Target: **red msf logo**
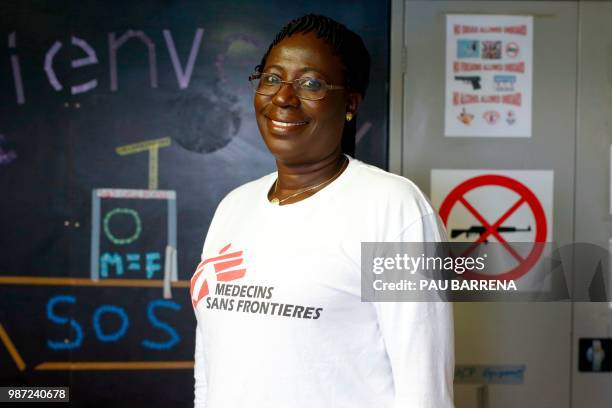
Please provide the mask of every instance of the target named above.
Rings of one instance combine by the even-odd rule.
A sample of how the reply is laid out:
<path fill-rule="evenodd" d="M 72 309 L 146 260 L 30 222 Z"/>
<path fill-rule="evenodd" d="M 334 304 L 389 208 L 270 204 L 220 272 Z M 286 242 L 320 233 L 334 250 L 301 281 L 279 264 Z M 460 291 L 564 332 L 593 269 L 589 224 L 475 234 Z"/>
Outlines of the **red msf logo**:
<path fill-rule="evenodd" d="M 241 278 L 245 275 L 247 269 L 232 269 L 242 264 L 243 260 L 242 255 L 244 251 L 238 251 L 226 253 L 232 244 L 228 244 L 220 250 L 218 256 L 211 258 L 205 259 L 198 265 L 194 274 L 191 280 L 190 293 L 193 306 L 195 308 L 200 300 L 209 294 L 209 280 L 226 282 Z"/>

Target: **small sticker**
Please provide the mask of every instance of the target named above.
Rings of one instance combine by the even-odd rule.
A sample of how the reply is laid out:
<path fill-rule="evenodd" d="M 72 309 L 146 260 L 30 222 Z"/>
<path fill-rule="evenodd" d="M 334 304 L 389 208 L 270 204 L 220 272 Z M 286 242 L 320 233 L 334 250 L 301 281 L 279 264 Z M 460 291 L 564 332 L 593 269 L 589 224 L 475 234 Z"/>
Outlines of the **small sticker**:
<path fill-rule="evenodd" d="M 461 39 L 457 41 L 457 58 L 461 59 L 468 58 L 479 58 L 479 41 L 475 40 Z"/>
<path fill-rule="evenodd" d="M 502 41 L 482 41 L 482 59 L 501 59 L 502 55 Z"/>
<path fill-rule="evenodd" d="M 601 338 L 597 339 L 591 338 L 581 338 L 579 341 L 579 372 L 612 372 L 612 338 Z"/>
<path fill-rule="evenodd" d="M 465 108 L 463 108 L 457 119 L 465 125 L 469 126 L 473 120 L 474 119 L 474 115 L 467 112 Z"/>
<path fill-rule="evenodd" d="M 514 111 L 511 110 L 507 112 L 506 117 L 506 122 L 510 125 L 514 125 L 516 121 L 516 115 Z"/>
<path fill-rule="evenodd" d="M 514 86 L 516 82 L 516 75 L 494 75 L 493 79 L 494 81 L 496 90 L 501 92 L 506 91 L 514 91 Z"/>
<path fill-rule="evenodd" d="M 509 58 L 516 58 L 520 53 L 520 48 L 518 44 L 514 42 L 511 42 L 507 44 L 505 48 L 506 54 Z"/>
<path fill-rule="evenodd" d="M 491 110 L 483 113 L 483 119 L 490 125 L 495 125 L 498 121 L 500 117 L 500 115 L 497 111 Z"/>

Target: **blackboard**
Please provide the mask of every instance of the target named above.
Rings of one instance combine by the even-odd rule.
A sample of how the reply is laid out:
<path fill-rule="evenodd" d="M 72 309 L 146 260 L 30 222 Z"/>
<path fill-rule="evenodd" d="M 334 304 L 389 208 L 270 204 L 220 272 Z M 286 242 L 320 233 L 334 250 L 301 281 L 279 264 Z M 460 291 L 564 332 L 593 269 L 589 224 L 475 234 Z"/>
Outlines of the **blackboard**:
<path fill-rule="evenodd" d="M 274 170 L 274 164 L 259 135 L 252 110 L 252 96 L 247 78 L 278 30 L 290 19 L 312 11 L 340 20 L 363 37 L 372 56 L 371 83 L 359 116 L 356 158 L 385 168 L 387 163 L 388 113 L 389 3 L 343 0 L 331 2 L 231 1 L 158 1 L 145 2 L 105 1 L 12 1 L 0 3 L 0 335 L 0 385 L 69 385 L 73 406 L 190 406 L 193 396 L 193 357 L 195 321 L 188 295 L 188 281 L 199 260 L 202 243 L 217 203 L 230 189 Z"/>

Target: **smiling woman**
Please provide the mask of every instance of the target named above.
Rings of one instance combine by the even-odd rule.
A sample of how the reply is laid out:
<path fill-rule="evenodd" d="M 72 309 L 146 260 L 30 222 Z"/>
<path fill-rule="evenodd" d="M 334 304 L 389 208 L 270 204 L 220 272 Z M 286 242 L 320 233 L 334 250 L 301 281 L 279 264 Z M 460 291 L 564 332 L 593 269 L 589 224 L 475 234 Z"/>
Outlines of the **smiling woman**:
<path fill-rule="evenodd" d="M 254 91 L 254 108 L 259 130 L 266 145 L 276 161 L 277 171 L 233 190 L 220 202 L 205 240 L 201 260 L 191 281 L 191 296 L 197 319 L 195 361 L 195 406 L 210 408 L 235 407 L 350 407 L 355 408 L 452 407 L 453 349 L 452 307 L 446 303 L 361 302 L 361 242 L 434 242 L 445 240 L 446 235 L 428 201 L 412 182 L 356 160 L 350 155 L 354 140 L 354 121 L 368 85 L 370 57 L 360 37 L 341 24 L 324 16 L 308 15 L 292 21 L 280 31 L 250 78 Z M 255 286 L 265 288 L 264 297 L 254 300 L 240 294 Z M 231 280 L 232 291 L 226 290 Z"/>

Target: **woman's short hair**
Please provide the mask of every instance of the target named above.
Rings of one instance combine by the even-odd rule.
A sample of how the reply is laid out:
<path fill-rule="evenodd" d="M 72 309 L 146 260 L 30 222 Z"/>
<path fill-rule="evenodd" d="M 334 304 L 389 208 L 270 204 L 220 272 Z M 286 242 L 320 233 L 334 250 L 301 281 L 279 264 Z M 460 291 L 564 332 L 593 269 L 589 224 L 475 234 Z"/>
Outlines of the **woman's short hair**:
<path fill-rule="evenodd" d="M 339 57 L 344 67 L 345 86 L 349 92 L 359 92 L 364 98 L 369 82 L 370 56 L 361 37 L 342 24 L 328 17 L 314 14 L 309 14 L 293 20 L 284 26 L 276 36 L 261 60 L 260 64 L 255 67 L 256 71 L 261 72 L 265 66 L 267 58 L 272 48 L 285 38 L 297 33 L 306 33 L 314 31 L 317 37 L 323 39 L 331 48 L 333 54 Z"/>
<path fill-rule="evenodd" d="M 262 72 L 271 49 L 285 38 L 297 33 L 305 34 L 313 31 L 318 38 L 323 39 L 330 47 L 333 54 L 338 56 L 343 65 L 344 86 L 348 92 L 358 92 L 364 99 L 369 82 L 370 64 L 370 55 L 361 37 L 342 24 L 328 17 L 314 14 L 308 14 L 293 20 L 284 26 L 276 36 L 261 60 L 260 64 L 255 67 L 255 72 Z M 350 122 L 345 122 L 342 140 L 342 148 L 344 152 L 353 155 L 355 148 L 356 118 Z"/>

